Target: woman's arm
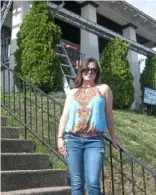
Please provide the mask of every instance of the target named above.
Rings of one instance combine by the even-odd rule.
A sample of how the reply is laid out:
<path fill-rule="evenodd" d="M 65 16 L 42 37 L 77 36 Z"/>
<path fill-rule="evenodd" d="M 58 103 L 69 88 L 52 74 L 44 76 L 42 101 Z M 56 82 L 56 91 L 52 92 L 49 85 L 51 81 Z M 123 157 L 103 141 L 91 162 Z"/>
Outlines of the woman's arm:
<path fill-rule="evenodd" d="M 68 155 L 67 150 L 66 144 L 64 138 L 63 139 L 64 130 L 68 120 L 69 114 L 69 108 L 72 96 L 73 90 L 71 90 L 71 91 L 67 97 L 65 103 L 62 115 L 60 119 L 59 127 L 58 132 L 58 141 L 57 143 L 59 151 L 64 157 Z"/>
<path fill-rule="evenodd" d="M 68 119 L 69 105 L 70 105 L 71 97 L 72 92 L 70 92 L 66 99 L 64 106 L 63 112 L 61 117 L 60 120 L 58 132 L 58 138 L 63 137 L 65 127 L 67 123 Z"/>
<path fill-rule="evenodd" d="M 110 90 L 109 86 L 105 85 L 105 91 L 104 89 L 105 93 L 106 107 L 106 117 L 107 127 L 110 134 L 111 138 L 112 139 L 116 138 L 115 134 L 114 125 L 113 108 L 113 95 L 111 89 Z"/>
<path fill-rule="evenodd" d="M 114 147 L 119 148 L 119 147 L 122 148 L 119 141 L 116 139 L 115 130 L 114 120 L 113 113 L 113 96 L 112 91 L 108 85 L 104 85 L 104 94 L 106 102 L 106 117 L 107 127 L 111 137 L 112 143 Z"/>

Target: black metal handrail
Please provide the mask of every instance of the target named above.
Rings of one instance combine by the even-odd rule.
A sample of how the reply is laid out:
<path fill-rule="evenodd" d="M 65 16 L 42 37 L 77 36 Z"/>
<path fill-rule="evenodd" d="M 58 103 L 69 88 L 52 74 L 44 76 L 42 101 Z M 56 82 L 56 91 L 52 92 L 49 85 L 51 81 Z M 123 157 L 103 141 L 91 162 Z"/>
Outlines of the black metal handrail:
<path fill-rule="evenodd" d="M 10 37 L 8 37 L 6 38 L 1 40 L 1 60 L 4 64 L 9 65 L 8 62 L 9 64 L 9 49 L 10 41 L 11 41 Z"/>
<path fill-rule="evenodd" d="M 52 131 L 52 127 L 50 127 L 50 124 L 53 123 L 53 127 L 55 126 L 56 128 L 56 123 L 59 123 L 59 120 L 57 120 L 56 121 L 56 116 L 58 119 L 62 112 L 62 104 L 61 104 L 49 95 L 44 92 L 28 81 L 23 78 L 16 72 L 1 62 L 1 69 L 3 70 L 1 76 L 1 92 L 2 90 L 1 97 L 1 106 L 20 122 L 25 128 L 25 134 L 24 138 L 27 139 L 28 130 L 30 132 L 37 137 L 41 141 L 64 162 L 65 162 L 63 158 L 56 152 L 57 144 L 57 140 L 56 136 L 57 129 L 55 128 L 54 132 Z M 46 107 L 47 113 L 46 111 L 47 118 L 46 122 L 48 122 L 48 126 L 46 126 L 48 134 L 48 138 L 43 137 L 43 133 L 44 129 L 43 128 L 45 123 L 43 121 L 43 116 L 45 113 L 43 106 L 43 98 L 47 103 L 47 109 Z M 39 133 L 38 129 L 39 125 L 38 123 L 39 119 L 38 112 L 37 114 L 39 108 L 41 111 L 41 125 L 42 125 Z M 22 89 L 17 89 L 15 82 L 16 79 L 16 82 L 21 84 L 22 82 Z M 53 140 L 50 139 L 50 133 L 53 133 L 52 135 L 54 135 L 55 139 Z M 34 114 L 35 119 L 31 118 L 32 116 L 33 109 L 35 109 L 35 116 Z M 53 113 L 49 110 L 52 106 L 54 108 L 54 112 Z M 54 119 L 51 123 L 50 121 L 50 117 L 51 118 L 55 116 L 55 121 Z M 28 114 L 27 107 L 28 105 L 30 109 L 29 112 L 29 116 Z M 56 114 L 56 109 L 58 109 L 57 112 L 57 116 Z M 22 112 L 23 114 L 24 112 L 23 117 L 22 116 Z M 34 97 L 34 99 L 31 98 Z M 37 101 L 38 99 L 39 103 Z M 34 127 L 33 125 L 34 122 Z"/>
<path fill-rule="evenodd" d="M 64 106 L 49 95 L 45 93 L 35 86 L 28 81 L 23 78 L 17 73 L 2 63 L 3 70 L 1 73 L 1 92 L 1 106 L 13 116 L 17 120 L 22 124 L 25 130 L 24 134 L 24 138 L 28 140 L 29 132 L 35 136 L 51 150 L 61 161 L 65 162 L 63 158 L 59 154 L 57 150 L 57 133 L 59 121 Z M 102 171 L 102 189 L 104 194 L 119 195 L 119 194 L 124 195 L 130 194 L 137 195 L 143 194 L 146 195 L 154 195 L 156 191 L 156 171 L 152 169 L 147 165 L 143 163 L 125 150 L 119 150 L 113 149 L 111 140 L 108 137 L 104 136 L 106 146 L 107 153 L 105 161 L 105 165 Z M 19 82 L 20 84 L 20 89 L 17 88 Z"/>

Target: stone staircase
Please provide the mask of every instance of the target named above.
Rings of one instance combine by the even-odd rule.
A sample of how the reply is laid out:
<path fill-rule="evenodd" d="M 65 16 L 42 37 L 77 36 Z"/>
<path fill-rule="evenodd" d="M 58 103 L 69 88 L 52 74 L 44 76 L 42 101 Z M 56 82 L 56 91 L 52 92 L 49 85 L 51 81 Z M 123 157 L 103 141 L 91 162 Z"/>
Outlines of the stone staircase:
<path fill-rule="evenodd" d="M 50 163 L 48 154 L 35 153 L 35 145 L 33 141 L 20 139 L 20 128 L 13 128 L 7 127 L 7 117 L 1 117 L 1 192 L 2 195 L 28 195 L 26 194 L 33 195 L 70 195 L 71 193 L 70 187 L 68 185 L 67 177 L 67 173 L 65 170 L 51 169 L 49 167 Z"/>

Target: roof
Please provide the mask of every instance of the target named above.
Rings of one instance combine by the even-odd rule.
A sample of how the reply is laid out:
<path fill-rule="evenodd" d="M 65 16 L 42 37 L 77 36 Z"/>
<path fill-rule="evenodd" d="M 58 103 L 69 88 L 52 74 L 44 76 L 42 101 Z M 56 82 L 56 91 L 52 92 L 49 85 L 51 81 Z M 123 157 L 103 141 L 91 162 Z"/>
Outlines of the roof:
<path fill-rule="evenodd" d="M 156 19 L 155 19 L 151 17 L 146 14 L 129 3 L 125 0 L 121 1 L 115 0 L 113 1 L 88 1 L 89 2 L 87 3 L 93 2 L 98 5 L 99 5 L 97 8 L 97 13 L 98 13 L 109 19 L 118 24 L 123 28 L 130 24 L 136 27 L 136 33 L 142 37 L 146 39 L 149 44 L 147 46 L 151 47 L 149 48 L 155 47 L 156 41 Z M 87 2 L 87 1 L 84 1 L 80 0 L 75 2 L 82 3 Z"/>
<path fill-rule="evenodd" d="M 131 24 L 135 26 L 136 28 L 136 33 L 141 36 L 145 38 L 151 43 L 152 43 L 151 48 L 155 46 L 156 40 L 156 20 L 152 18 L 138 9 L 133 6 L 125 1 L 96 1 L 96 3 L 100 6 L 97 8 L 97 12 L 108 18 L 113 21 L 122 26 L 123 28 L 129 24 Z"/>

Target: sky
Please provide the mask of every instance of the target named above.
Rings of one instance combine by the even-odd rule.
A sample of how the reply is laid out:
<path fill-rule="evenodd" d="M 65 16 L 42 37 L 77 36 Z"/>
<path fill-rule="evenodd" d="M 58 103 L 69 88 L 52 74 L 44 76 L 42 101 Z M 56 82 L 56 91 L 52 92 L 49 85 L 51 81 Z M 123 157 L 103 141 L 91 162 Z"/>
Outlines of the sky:
<path fill-rule="evenodd" d="M 126 0 L 126 1 L 142 11 L 153 18 L 156 19 L 156 0 Z"/>
<path fill-rule="evenodd" d="M 127 2 L 131 4 L 135 7 L 142 11 L 151 17 L 155 19 L 156 19 L 156 0 L 126 0 Z M 145 62 L 144 60 L 141 64 L 140 69 L 141 73 L 142 72 L 145 66 Z M 139 60 L 144 59 L 145 59 L 145 56 L 139 54 L 138 56 Z M 156 48 L 153 49 L 156 50 Z"/>

